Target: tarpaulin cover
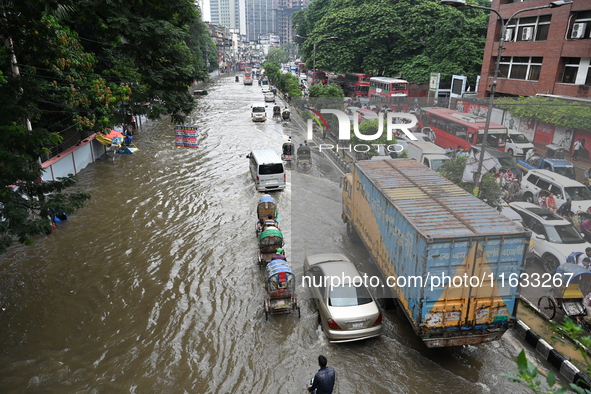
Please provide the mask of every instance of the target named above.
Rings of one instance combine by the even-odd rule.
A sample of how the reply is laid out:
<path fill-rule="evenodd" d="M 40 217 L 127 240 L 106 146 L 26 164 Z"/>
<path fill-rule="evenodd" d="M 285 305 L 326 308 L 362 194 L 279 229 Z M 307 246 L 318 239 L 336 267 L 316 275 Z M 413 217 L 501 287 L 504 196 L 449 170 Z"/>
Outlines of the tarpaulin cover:
<path fill-rule="evenodd" d="M 260 234 L 259 239 L 260 240 L 264 239 L 262 238 L 272 237 L 272 236 L 276 237 L 283 238 L 282 232 L 279 230 L 275 228 L 267 228 Z"/>
<path fill-rule="evenodd" d="M 267 194 L 263 194 L 260 200 L 259 199 L 259 203 L 264 203 L 266 202 L 275 203 L 274 199 L 271 195 Z"/>

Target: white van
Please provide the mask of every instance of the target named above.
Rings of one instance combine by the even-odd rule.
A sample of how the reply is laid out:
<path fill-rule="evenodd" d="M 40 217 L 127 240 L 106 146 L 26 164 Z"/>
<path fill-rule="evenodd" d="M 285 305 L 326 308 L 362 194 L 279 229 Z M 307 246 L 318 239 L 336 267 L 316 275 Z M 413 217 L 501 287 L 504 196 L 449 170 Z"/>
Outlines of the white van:
<path fill-rule="evenodd" d="M 249 165 L 252 178 L 255 182 L 256 191 L 264 191 L 283 190 L 286 186 L 286 175 L 283 163 L 278 153 L 269 149 L 264 150 L 253 150 L 246 156 L 250 161 L 250 165 Z"/>
<path fill-rule="evenodd" d="M 512 132 L 510 131 L 507 136 L 505 148 L 505 152 L 511 156 L 525 156 L 529 150 L 533 149 L 534 145 L 528 140 L 526 136 L 520 133 Z"/>
<path fill-rule="evenodd" d="M 256 103 L 258 104 L 253 104 L 251 107 L 251 119 L 256 122 L 259 121 L 265 121 L 267 120 L 266 113 L 266 104 L 264 103 Z"/>

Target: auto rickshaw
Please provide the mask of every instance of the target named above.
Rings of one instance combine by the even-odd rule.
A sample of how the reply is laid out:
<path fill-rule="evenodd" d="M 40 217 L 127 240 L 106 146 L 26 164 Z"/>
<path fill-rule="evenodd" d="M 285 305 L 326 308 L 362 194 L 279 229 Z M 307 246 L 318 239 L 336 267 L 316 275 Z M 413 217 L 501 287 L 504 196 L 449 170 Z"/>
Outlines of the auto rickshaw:
<path fill-rule="evenodd" d="M 306 145 L 301 145 L 297 150 L 297 156 L 296 163 L 298 168 L 304 168 L 311 167 L 312 163 L 311 152 L 310 148 Z"/>
<path fill-rule="evenodd" d="M 294 144 L 289 141 L 282 144 L 282 153 L 281 157 L 283 161 L 285 161 L 289 164 L 293 161 L 294 155 L 294 149 L 295 151 Z"/>
<path fill-rule="evenodd" d="M 278 211 L 273 197 L 268 194 L 263 194 L 257 206 L 257 223 L 255 229 L 257 236 L 263 231 L 264 227 L 264 222 L 269 219 L 269 215 L 271 215 L 276 223 L 278 223 Z M 277 224 L 275 226 L 279 229 Z"/>
<path fill-rule="evenodd" d="M 276 259 L 269 262 L 266 266 L 266 289 L 267 293 L 264 302 L 265 319 L 268 320 L 269 314 L 282 314 L 289 313 L 297 309 L 299 318 L 301 316 L 300 311 L 299 300 L 295 293 L 296 280 L 288 261 Z"/>
<path fill-rule="evenodd" d="M 283 247 L 284 243 L 282 232 L 276 227 L 268 226 L 260 233 L 259 238 L 259 265 L 262 267 L 269 263 L 277 252 L 279 248 Z"/>
<path fill-rule="evenodd" d="M 290 121 L 290 113 L 289 109 L 285 108 L 284 109 L 282 112 L 282 117 L 283 121 L 288 122 Z"/>
<path fill-rule="evenodd" d="M 569 317 L 574 321 L 584 327 L 588 327 L 585 317 L 587 316 L 587 311 L 583 303 L 585 296 L 591 292 L 591 271 L 577 264 L 571 263 L 564 263 L 557 268 L 556 274 L 553 278 L 553 282 L 560 282 L 560 286 L 554 285 L 549 296 L 543 296 L 538 301 L 538 307 L 540 311 L 548 320 L 552 320 L 555 316 L 557 312 Z"/>

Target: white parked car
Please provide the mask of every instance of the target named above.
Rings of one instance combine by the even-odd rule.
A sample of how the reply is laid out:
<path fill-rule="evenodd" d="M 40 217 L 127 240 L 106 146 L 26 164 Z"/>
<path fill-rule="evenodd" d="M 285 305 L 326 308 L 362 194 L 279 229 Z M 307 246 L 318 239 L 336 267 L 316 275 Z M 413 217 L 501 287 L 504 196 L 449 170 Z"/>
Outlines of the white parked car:
<path fill-rule="evenodd" d="M 585 253 L 586 248 L 591 247 L 590 243 L 586 242 L 582 235 L 571 222 L 563 218 L 549 210 L 527 202 L 513 202 L 508 205 L 521 216 L 524 227 L 532 231 L 532 235 L 533 245 L 532 250 L 536 257 L 540 259 L 542 266 L 546 272 L 554 274 L 558 266 L 565 263 L 568 256 L 573 252 L 578 252 Z"/>
<path fill-rule="evenodd" d="M 505 152 L 511 156 L 525 156 L 529 150 L 533 149 L 534 145 L 528 140 L 526 136 L 520 133 L 509 132 L 506 140 Z"/>
<path fill-rule="evenodd" d="M 523 177 L 521 183 L 521 192 L 525 200 L 531 203 L 536 202 L 539 196 L 540 191 L 545 190 L 553 193 L 556 200 L 557 208 L 565 202 L 567 198 L 572 198 L 572 212 L 577 213 L 580 211 L 586 212 L 591 206 L 591 193 L 586 186 L 579 182 L 548 170 L 537 169 L 528 171 Z"/>

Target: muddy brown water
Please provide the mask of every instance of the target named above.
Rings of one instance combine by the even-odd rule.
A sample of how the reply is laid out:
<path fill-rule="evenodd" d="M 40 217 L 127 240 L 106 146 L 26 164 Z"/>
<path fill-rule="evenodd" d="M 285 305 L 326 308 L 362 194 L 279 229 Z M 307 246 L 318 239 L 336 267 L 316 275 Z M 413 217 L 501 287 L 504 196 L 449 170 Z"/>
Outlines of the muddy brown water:
<path fill-rule="evenodd" d="M 229 73 L 204 85 L 210 95 L 198 98 L 198 107 L 186 124 L 201 126 L 201 146 L 198 150 L 174 147 L 174 126 L 168 119 L 146 123 L 135 138 L 140 152 L 97 162 L 81 172 L 79 185 L 92 194 L 92 201 L 50 236 L 29 247 L 16 246 L 0 258 L 0 393 L 52 393 L 79 392 L 106 393 L 301 393 L 317 368 L 317 356 L 324 353 L 337 373 L 337 393 L 527 393 L 523 388 L 499 376 L 517 371 L 514 360 L 524 343 L 511 331 L 496 343 L 447 349 L 426 349 L 405 320 L 392 311 L 385 312 L 383 337 L 349 344 L 329 344 L 317 324 L 317 317 L 307 289 L 300 289 L 301 314 L 273 316 L 266 322 L 263 314 L 264 276 L 256 264 L 255 211 L 260 194 L 254 190 L 245 156 L 252 148 L 280 148 L 285 133 L 293 136 L 296 143 L 306 138 L 297 121 L 284 125 L 272 120 L 259 125 L 250 121 L 250 104 L 263 98 L 259 87 L 238 84 Z M 340 217 L 341 203 L 339 179 L 342 175 L 325 156 L 314 152 L 314 168 L 306 173 L 293 168 L 288 172 L 288 189 L 275 194 L 286 239 L 286 249 L 297 276 L 301 277 L 303 253 L 342 252 L 360 264 L 361 271 L 373 272 L 366 249 L 350 241 Z M 529 356 L 536 360 L 536 353 L 528 349 Z"/>

